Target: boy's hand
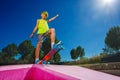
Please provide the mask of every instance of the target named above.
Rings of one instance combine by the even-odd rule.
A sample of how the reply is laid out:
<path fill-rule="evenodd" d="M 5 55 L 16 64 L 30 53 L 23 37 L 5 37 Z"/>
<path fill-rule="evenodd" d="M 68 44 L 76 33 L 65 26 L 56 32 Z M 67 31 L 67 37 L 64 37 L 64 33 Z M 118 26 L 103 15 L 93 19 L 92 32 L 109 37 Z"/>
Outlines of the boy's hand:
<path fill-rule="evenodd" d="M 55 16 L 58 17 L 60 15 L 58 14 Z"/>
<path fill-rule="evenodd" d="M 33 38 L 34 34 L 32 33 L 30 36 L 30 38 Z"/>

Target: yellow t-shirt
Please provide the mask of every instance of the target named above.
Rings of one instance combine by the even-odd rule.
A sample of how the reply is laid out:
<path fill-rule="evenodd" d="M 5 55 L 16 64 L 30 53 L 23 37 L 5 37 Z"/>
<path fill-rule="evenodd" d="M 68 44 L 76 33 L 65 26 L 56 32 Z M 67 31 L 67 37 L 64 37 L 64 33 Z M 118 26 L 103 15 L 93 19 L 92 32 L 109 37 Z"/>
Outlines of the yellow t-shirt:
<path fill-rule="evenodd" d="M 37 34 L 42 34 L 46 33 L 49 29 L 48 25 L 47 20 L 41 19 L 39 20 L 38 21 L 38 29 Z"/>

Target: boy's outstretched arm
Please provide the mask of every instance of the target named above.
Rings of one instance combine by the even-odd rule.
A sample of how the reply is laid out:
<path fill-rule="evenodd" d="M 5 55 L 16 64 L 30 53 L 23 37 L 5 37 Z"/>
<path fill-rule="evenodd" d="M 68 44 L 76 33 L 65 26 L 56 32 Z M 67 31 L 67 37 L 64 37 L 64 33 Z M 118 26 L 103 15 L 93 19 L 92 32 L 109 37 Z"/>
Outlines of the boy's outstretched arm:
<path fill-rule="evenodd" d="M 36 25 L 34 28 L 30 36 L 31 39 L 34 35 L 34 34 L 36 31 L 38 27 L 38 19 Z"/>
<path fill-rule="evenodd" d="M 56 19 L 59 15 L 57 13 L 57 15 L 49 19 L 48 22 L 50 22 Z"/>

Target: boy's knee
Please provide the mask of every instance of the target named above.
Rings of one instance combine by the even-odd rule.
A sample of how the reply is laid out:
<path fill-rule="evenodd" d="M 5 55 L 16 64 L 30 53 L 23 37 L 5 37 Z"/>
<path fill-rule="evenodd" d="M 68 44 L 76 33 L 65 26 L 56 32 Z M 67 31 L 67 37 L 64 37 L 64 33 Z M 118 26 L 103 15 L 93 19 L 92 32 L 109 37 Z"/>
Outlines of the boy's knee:
<path fill-rule="evenodd" d="M 39 48 L 41 46 L 41 42 L 38 42 L 37 45 Z"/>
<path fill-rule="evenodd" d="M 53 28 L 51 28 L 51 32 L 55 32 L 55 29 Z"/>

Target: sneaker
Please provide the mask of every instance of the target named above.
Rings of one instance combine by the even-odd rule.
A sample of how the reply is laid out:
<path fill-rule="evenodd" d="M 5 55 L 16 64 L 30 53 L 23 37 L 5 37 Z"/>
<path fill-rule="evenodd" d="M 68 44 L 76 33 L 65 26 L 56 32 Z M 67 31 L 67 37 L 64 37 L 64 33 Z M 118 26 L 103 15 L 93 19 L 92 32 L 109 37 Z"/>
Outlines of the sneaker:
<path fill-rule="evenodd" d="M 56 44 L 58 45 L 62 45 L 63 44 L 62 41 L 60 41 Z"/>
<path fill-rule="evenodd" d="M 36 59 L 35 64 L 40 64 L 38 63 L 42 60 L 37 60 Z"/>
<path fill-rule="evenodd" d="M 56 46 L 61 50 L 62 49 L 63 49 L 65 48 L 61 45 Z"/>
<path fill-rule="evenodd" d="M 57 42 L 59 43 L 53 45 L 52 48 L 53 49 L 60 45 L 62 45 L 62 41 Z"/>
<path fill-rule="evenodd" d="M 56 48 L 57 44 L 54 44 L 52 47 L 52 49 Z"/>

